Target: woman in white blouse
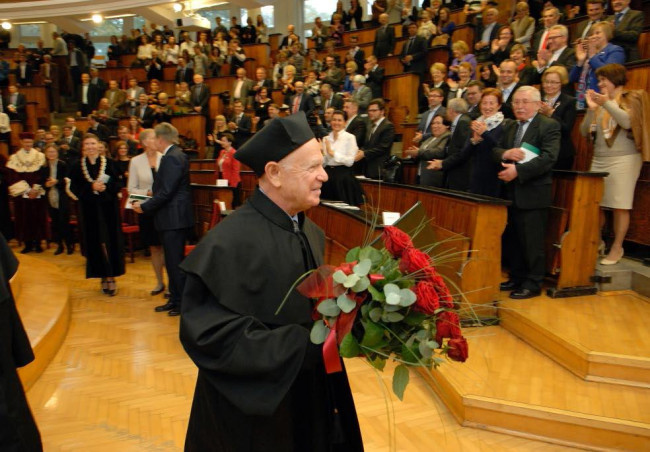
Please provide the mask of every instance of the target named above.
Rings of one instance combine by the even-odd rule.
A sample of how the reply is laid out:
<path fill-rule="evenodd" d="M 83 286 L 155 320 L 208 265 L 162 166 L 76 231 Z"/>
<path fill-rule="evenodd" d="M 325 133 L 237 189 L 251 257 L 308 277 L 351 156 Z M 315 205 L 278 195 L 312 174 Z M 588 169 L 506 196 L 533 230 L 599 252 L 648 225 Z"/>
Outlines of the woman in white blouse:
<path fill-rule="evenodd" d="M 154 178 L 159 167 L 162 156 L 156 149 L 155 136 L 153 129 L 143 129 L 139 135 L 139 140 L 145 152 L 131 159 L 129 167 L 129 173 L 127 186 L 129 194 L 152 196 L 152 189 Z M 163 277 L 164 254 L 160 239 L 154 225 L 153 217 L 146 215 L 138 215 L 140 230 L 141 245 L 150 247 L 152 265 L 157 281 L 156 287 L 151 291 L 151 295 L 156 295 L 163 292 L 165 288 Z"/>
<path fill-rule="evenodd" d="M 164 49 L 164 58 L 165 64 L 172 65 L 178 65 L 178 59 L 180 51 L 180 48 L 178 44 L 176 44 L 176 40 L 174 36 L 169 36 L 167 44 L 165 44 Z"/>
<path fill-rule="evenodd" d="M 149 39 L 147 35 L 141 35 L 141 42 L 138 47 L 137 54 L 137 59 L 143 66 L 146 61 L 152 59 L 152 53 L 153 47 L 150 43 Z"/>
<path fill-rule="evenodd" d="M 363 203 L 363 193 L 360 185 L 352 172 L 352 168 L 358 148 L 355 136 L 345 131 L 346 120 L 343 112 L 337 110 L 332 115 L 331 124 L 332 132 L 323 138 L 322 143 L 325 169 L 328 175 L 328 181 L 324 183 L 321 189 L 321 198 L 328 200 L 335 200 L 342 201 L 350 205 L 357 206 Z"/>

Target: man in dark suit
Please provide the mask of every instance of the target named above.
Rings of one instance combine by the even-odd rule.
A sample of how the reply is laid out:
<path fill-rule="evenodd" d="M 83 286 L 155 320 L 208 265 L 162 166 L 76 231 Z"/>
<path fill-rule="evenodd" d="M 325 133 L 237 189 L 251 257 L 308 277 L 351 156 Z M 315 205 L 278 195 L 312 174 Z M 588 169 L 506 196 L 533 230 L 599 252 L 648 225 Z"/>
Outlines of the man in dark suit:
<path fill-rule="evenodd" d="M 445 187 L 452 190 L 464 191 L 468 191 L 470 182 L 471 161 L 464 158 L 461 153 L 472 133 L 470 128 L 471 118 L 466 114 L 468 106 L 466 101 L 461 98 L 450 99 L 447 105 L 447 119 L 451 124 L 450 128 L 451 134 L 447 147 L 444 151 L 444 158 L 433 160 L 433 166 L 428 169 L 442 170 L 445 175 Z"/>
<path fill-rule="evenodd" d="M 559 122 L 538 113 L 541 98 L 538 89 L 526 85 L 515 92 L 513 104 L 516 120 L 506 125 L 501 140 L 493 152 L 496 160 L 510 163 L 502 163 L 503 168 L 498 177 L 506 183 L 507 196 L 513 203 L 508 209 L 508 225 L 504 238 L 504 248 L 510 264 L 509 280 L 501 285 L 502 290 L 512 290 L 509 298 L 518 299 L 530 298 L 540 295 L 546 266 L 544 248 L 548 210 L 551 204 L 552 170 L 559 153 L 561 135 Z"/>
<path fill-rule="evenodd" d="M 357 102 L 351 99 L 345 101 L 343 109 L 346 114 L 347 119 L 345 131 L 355 136 L 358 148 L 362 148 L 366 141 L 367 129 L 367 121 L 358 115 L 359 106 Z"/>
<path fill-rule="evenodd" d="M 110 131 L 108 127 L 98 122 L 97 118 L 92 113 L 87 116 L 89 126 L 86 133 L 91 133 L 97 136 L 99 140 L 108 143 L 110 136 Z"/>
<path fill-rule="evenodd" d="M 193 80 L 194 72 L 192 68 L 187 67 L 187 63 L 183 57 L 178 57 L 178 64 L 175 76 L 175 83 L 179 84 L 182 82 L 187 82 L 190 87 L 193 85 Z"/>
<path fill-rule="evenodd" d="M 105 92 L 107 88 L 106 82 L 100 77 L 100 71 L 96 68 L 91 68 L 89 72 L 90 78 L 90 83 L 93 89 L 93 91 L 97 96 L 97 102 L 99 102 L 99 99 L 103 98 Z"/>
<path fill-rule="evenodd" d="M 79 109 L 81 116 L 86 116 L 94 110 L 98 108 L 99 101 L 103 96 L 105 89 L 102 88 L 102 84 L 98 83 L 92 84 L 90 75 L 84 72 L 81 76 L 81 85 L 79 89 Z"/>
<path fill-rule="evenodd" d="M 210 95 L 211 95 L 209 87 L 204 82 L 203 76 L 199 74 L 194 74 L 193 78 L 194 84 L 190 90 L 191 92 L 190 101 L 193 111 L 202 115 L 206 118 L 206 133 L 210 132 L 210 127 L 209 122 L 210 117 L 209 106 Z"/>
<path fill-rule="evenodd" d="M 604 0 L 586 0 L 586 10 L 587 18 L 584 20 L 577 24 L 573 38 L 573 40 L 582 39 L 586 39 L 590 30 L 592 25 L 606 19 L 604 3 Z"/>
<path fill-rule="evenodd" d="M 300 39 L 295 33 L 295 26 L 291 24 L 287 26 L 287 35 L 283 37 L 283 38 L 280 45 L 280 49 L 285 49 L 290 47 L 293 43 L 301 41 L 300 40 Z"/>
<path fill-rule="evenodd" d="M 57 64 L 52 63 L 52 56 L 46 53 L 43 57 L 43 62 L 40 66 L 39 73 L 44 85 L 48 87 L 48 97 L 51 105 L 54 111 L 60 111 L 60 106 L 61 102 L 60 98 L 59 77 L 59 68 Z"/>
<path fill-rule="evenodd" d="M 307 93 L 304 92 L 304 82 L 300 81 L 296 81 L 294 85 L 296 93 L 291 99 L 290 110 L 291 114 L 299 113 L 297 112 L 302 111 L 309 117 L 312 113 L 315 108 L 315 103 L 313 97 Z"/>
<path fill-rule="evenodd" d="M 11 84 L 8 89 L 9 94 L 8 94 L 4 103 L 4 109 L 11 120 L 19 120 L 24 124 L 27 117 L 26 112 L 26 107 L 27 103 L 26 98 L 23 94 L 18 91 L 18 87 L 14 84 Z"/>
<path fill-rule="evenodd" d="M 467 101 L 468 107 L 467 114 L 470 118 L 470 119 L 474 120 L 481 116 L 480 107 L 480 103 L 482 96 L 483 89 L 485 88 L 483 83 L 479 80 L 472 80 L 467 84 L 467 88 L 465 92 L 465 97 Z"/>
<path fill-rule="evenodd" d="M 252 92 L 255 97 L 261 88 L 266 88 L 270 96 L 273 86 L 273 81 L 267 78 L 267 71 L 265 67 L 261 66 L 261 67 L 256 68 L 256 78 L 252 86 Z"/>
<path fill-rule="evenodd" d="M 249 138 L 251 134 L 252 124 L 251 118 L 244 114 L 244 104 L 240 101 L 235 101 L 233 104 L 233 116 L 229 120 L 227 127 L 234 138 L 233 147 L 238 150 Z"/>
<path fill-rule="evenodd" d="M 383 98 L 383 89 L 384 69 L 379 66 L 375 55 L 370 55 L 366 60 L 364 65 L 366 77 L 366 85 L 371 89 L 373 98 Z"/>
<path fill-rule="evenodd" d="M 27 86 L 31 85 L 33 77 L 34 68 L 31 63 L 27 59 L 26 54 L 21 54 L 14 70 L 13 71 L 16 79 L 16 83 L 20 86 Z"/>
<path fill-rule="evenodd" d="M 488 8 L 483 15 L 482 21 L 476 26 L 474 38 L 474 51 L 477 61 L 482 62 L 489 61 L 491 57 L 490 51 L 493 40 L 497 38 L 501 25 L 497 23 L 499 14 L 497 8 Z"/>
<path fill-rule="evenodd" d="M 235 76 L 237 69 L 245 66 L 246 56 L 244 50 L 240 45 L 240 41 L 237 39 L 232 39 L 229 44 L 227 53 L 226 60 L 230 65 L 230 74 Z"/>
<path fill-rule="evenodd" d="M 395 134 L 395 130 L 393 124 L 389 122 L 385 115 L 385 105 L 383 99 L 373 99 L 368 106 L 369 131 L 363 148 L 358 151 L 355 161 L 363 160 L 364 169 L 364 173 L 366 177 L 374 179 L 381 179 L 383 166 L 386 160 L 389 158 Z"/>
<path fill-rule="evenodd" d="M 537 52 L 537 59 L 534 64 L 537 68 L 540 76 L 546 68 L 557 65 L 562 66 L 568 71 L 572 69 L 576 62 L 574 49 L 568 46 L 569 32 L 568 28 L 563 25 L 554 25 L 549 30 L 547 48 Z M 534 84 L 540 83 L 542 79 L 536 79 Z"/>
<path fill-rule="evenodd" d="M 433 88 L 429 90 L 428 99 L 428 110 L 422 113 L 420 121 L 418 125 L 414 139 L 414 143 L 418 143 L 424 141 L 431 136 L 431 130 L 430 128 L 433 117 L 437 115 L 446 115 L 446 109 L 442 104 L 444 97 L 444 91 L 440 88 Z"/>
<path fill-rule="evenodd" d="M 119 126 L 117 132 L 119 140 L 125 142 L 127 145 L 129 155 L 133 156 L 137 155 L 142 151 L 138 149 L 139 143 L 131 138 L 129 132 L 129 128 L 126 126 Z"/>
<path fill-rule="evenodd" d="M 612 7 L 614 14 L 606 19 L 615 25 L 614 36 L 611 42 L 623 48 L 626 55 L 626 61 L 635 61 L 639 59 L 638 43 L 639 37 L 643 30 L 644 22 L 644 16 L 642 12 L 629 9 L 630 0 L 612 0 Z"/>
<path fill-rule="evenodd" d="M 502 91 L 503 99 L 501 110 L 505 117 L 512 119 L 514 118 L 512 107 L 513 95 L 522 85 L 516 81 L 517 67 L 516 63 L 511 60 L 504 60 L 499 67 L 499 74 L 497 86 Z"/>
<path fill-rule="evenodd" d="M 531 45 L 531 49 L 532 58 L 536 59 L 539 50 L 546 49 L 549 43 L 548 39 L 551 27 L 558 24 L 561 16 L 559 9 L 551 5 L 544 8 L 542 12 L 542 21 L 543 27 L 541 28 L 534 34 Z"/>
<path fill-rule="evenodd" d="M 395 39 L 395 35 L 393 27 L 390 27 L 388 23 L 389 19 L 389 15 L 383 12 L 379 17 L 380 26 L 377 30 L 375 36 L 375 41 L 373 49 L 373 54 L 378 58 L 390 56 L 394 53 Z"/>
<path fill-rule="evenodd" d="M 155 112 L 157 112 L 153 108 L 149 106 L 148 101 L 148 96 L 145 94 L 139 94 L 139 102 L 135 109 L 135 115 L 139 120 L 143 128 L 151 128 L 153 124 Z"/>
<path fill-rule="evenodd" d="M 166 304 L 156 307 L 155 312 L 161 312 L 168 311 L 168 315 L 175 316 L 180 314 L 181 298 L 185 281 L 185 276 L 179 266 L 184 257 L 184 246 L 190 230 L 194 225 L 193 205 L 190 186 L 189 167 L 189 160 L 178 145 L 178 130 L 169 123 L 161 123 L 154 128 L 159 151 L 163 154 L 157 174 L 152 188 L 153 196 L 142 204 L 134 203 L 134 211 L 141 214 L 153 215 L 156 229 L 160 235 L 165 255 L 165 264 L 169 281 L 170 298 Z"/>
<path fill-rule="evenodd" d="M 426 61 L 427 43 L 425 39 L 417 35 L 417 23 L 411 23 L 408 27 L 409 38 L 404 44 L 400 56 L 400 60 L 402 63 L 404 68 L 404 72 L 418 73 L 421 83 L 426 71 Z"/>
<path fill-rule="evenodd" d="M 321 113 L 324 113 L 327 108 L 331 107 L 337 110 L 343 110 L 343 99 L 340 95 L 333 92 L 331 85 L 325 83 L 320 86 L 321 108 Z"/>
<path fill-rule="evenodd" d="M 71 125 L 64 125 L 62 129 L 62 137 L 57 143 L 60 153 L 60 158 L 69 165 L 71 165 L 75 162 L 79 161 L 81 146 L 81 140 L 73 135 Z"/>

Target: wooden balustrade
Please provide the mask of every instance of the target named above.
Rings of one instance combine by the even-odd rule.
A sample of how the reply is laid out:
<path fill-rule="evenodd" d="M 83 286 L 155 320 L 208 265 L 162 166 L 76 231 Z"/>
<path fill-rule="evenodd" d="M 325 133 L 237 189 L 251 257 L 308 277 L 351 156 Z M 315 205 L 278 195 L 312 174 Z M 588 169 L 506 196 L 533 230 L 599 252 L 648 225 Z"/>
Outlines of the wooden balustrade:
<path fill-rule="evenodd" d="M 384 97 L 389 100 L 389 107 L 387 115 L 389 119 L 394 125 L 397 133 L 402 133 L 402 123 L 407 122 L 414 121 L 418 113 L 418 105 L 417 90 L 413 89 L 405 89 L 405 86 L 414 87 L 419 83 L 419 79 L 418 75 L 411 73 L 405 73 L 398 75 L 394 75 L 385 77 L 383 84 Z"/>
<path fill-rule="evenodd" d="M 268 68 L 271 66 L 270 53 L 270 44 L 248 44 L 242 46 L 242 47 L 247 58 L 249 58 L 253 60 L 256 67 L 262 66 Z M 254 78 L 255 70 L 249 71 L 247 67 L 247 74 L 249 78 Z"/>
<path fill-rule="evenodd" d="M 184 115 L 175 115 L 172 117 L 171 124 L 178 129 L 179 134 L 184 136 L 193 138 L 197 143 L 198 158 L 204 158 L 205 154 L 206 136 L 205 129 L 206 125 L 204 116 L 196 114 L 186 114 Z"/>

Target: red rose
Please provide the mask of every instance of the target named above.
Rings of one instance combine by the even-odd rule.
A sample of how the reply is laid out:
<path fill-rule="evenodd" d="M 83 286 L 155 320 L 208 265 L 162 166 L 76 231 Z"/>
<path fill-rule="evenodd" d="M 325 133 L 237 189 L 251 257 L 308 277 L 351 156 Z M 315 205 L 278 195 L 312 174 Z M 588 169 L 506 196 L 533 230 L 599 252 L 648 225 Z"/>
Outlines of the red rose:
<path fill-rule="evenodd" d="M 404 250 L 414 247 L 408 234 L 393 226 L 385 226 L 383 233 L 383 240 L 386 248 L 390 254 L 397 258 L 401 257 Z"/>
<path fill-rule="evenodd" d="M 452 311 L 445 311 L 439 314 L 436 324 L 436 342 L 441 345 L 444 338 L 449 338 L 453 339 L 462 337 L 457 313 Z"/>
<path fill-rule="evenodd" d="M 455 338 L 448 341 L 448 349 L 447 353 L 450 359 L 461 362 L 465 362 L 468 357 L 468 345 L 466 340 L 463 336 L 459 338 Z"/>
<path fill-rule="evenodd" d="M 432 269 L 430 258 L 426 253 L 414 248 L 408 248 L 403 253 L 401 258 L 399 267 L 401 272 L 405 274 L 415 273 L 416 272 L 424 274 L 423 270 L 427 271 Z"/>
<path fill-rule="evenodd" d="M 435 310 L 439 308 L 439 297 L 434 285 L 428 281 L 420 281 L 414 286 L 413 290 L 417 297 L 414 309 L 419 312 L 430 315 L 434 314 Z"/>
<path fill-rule="evenodd" d="M 443 279 L 440 275 L 436 274 L 435 276 L 429 277 L 434 286 L 438 294 L 442 306 L 449 308 L 453 308 L 453 298 L 446 284 Z"/>

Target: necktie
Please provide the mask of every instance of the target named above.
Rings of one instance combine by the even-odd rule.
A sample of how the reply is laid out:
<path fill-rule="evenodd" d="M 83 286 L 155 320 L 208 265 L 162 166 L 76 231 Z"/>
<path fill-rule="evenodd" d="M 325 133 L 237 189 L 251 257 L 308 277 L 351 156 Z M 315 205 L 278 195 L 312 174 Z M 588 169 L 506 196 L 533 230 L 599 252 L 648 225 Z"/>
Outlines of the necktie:
<path fill-rule="evenodd" d="M 539 49 L 545 49 L 547 48 L 547 44 L 549 31 L 547 30 L 545 30 L 543 38 Z"/>
<path fill-rule="evenodd" d="M 616 18 L 615 19 L 615 26 L 618 26 L 622 18 L 623 14 L 624 13 L 620 12 L 615 14 Z"/>
<path fill-rule="evenodd" d="M 412 45 L 414 41 L 414 37 L 411 37 L 407 43 L 406 47 L 406 51 L 405 54 L 408 55 Z"/>
<path fill-rule="evenodd" d="M 524 127 L 527 122 L 528 121 L 519 121 L 518 127 L 513 145 L 514 149 L 520 147 L 524 132 Z"/>

